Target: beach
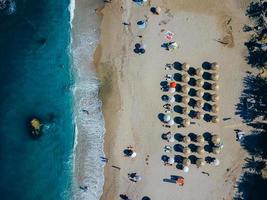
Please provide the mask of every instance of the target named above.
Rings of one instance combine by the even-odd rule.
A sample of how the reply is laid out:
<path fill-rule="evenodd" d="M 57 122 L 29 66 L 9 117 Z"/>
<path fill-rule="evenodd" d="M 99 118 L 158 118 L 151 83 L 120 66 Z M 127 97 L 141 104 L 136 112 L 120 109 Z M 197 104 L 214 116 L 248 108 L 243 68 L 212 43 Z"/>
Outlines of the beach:
<path fill-rule="evenodd" d="M 242 171 L 242 167 L 246 153 L 237 141 L 234 129 L 249 130 L 235 112 L 242 88 L 242 81 L 248 67 L 244 59 L 246 51 L 243 45 L 247 38 L 242 29 L 247 20 L 244 14 L 249 1 L 196 1 L 150 1 L 143 6 L 139 6 L 130 1 L 113 0 L 112 3 L 106 3 L 105 8 L 100 12 L 103 14 L 100 43 L 95 54 L 96 69 L 101 82 L 100 89 L 100 97 L 103 102 L 102 106 L 105 122 L 105 155 L 109 160 L 105 167 L 105 179 L 104 192 L 101 199 L 106 200 L 118 199 L 120 194 L 126 194 L 133 199 L 140 199 L 144 196 L 148 196 L 152 199 L 172 199 L 178 197 L 185 200 L 200 199 L 206 200 L 223 199 L 232 199 L 235 194 L 235 185 Z M 220 97 L 219 104 L 220 110 L 218 115 L 221 120 L 217 123 L 209 123 L 202 120 L 192 120 L 197 122 L 185 128 L 173 127 L 169 129 L 164 128 L 158 117 L 159 113 L 163 112 L 161 97 L 160 83 L 166 74 L 165 64 L 175 62 L 188 63 L 192 66 L 201 67 L 204 62 L 217 62 L 220 66 L 218 83 L 220 87 L 218 93 Z M 201 134 L 207 132 L 219 135 L 224 142 L 224 147 L 221 153 L 217 156 L 221 164 L 216 167 L 209 165 L 199 168 L 192 165 L 189 173 L 185 173 L 173 166 L 164 166 L 161 158 L 165 153 L 163 149 L 167 142 L 161 139 L 161 134 L 167 131 L 184 135 L 191 133 Z M 165 42 L 163 33 L 167 30 L 175 33 L 174 39 L 178 44 L 179 48 L 171 52 L 160 47 Z M 182 187 L 162 181 L 172 175 L 184 176 L 186 184 Z M 129 145 L 133 146 L 138 154 L 133 160 L 123 156 L 123 150 Z M 133 52 L 134 45 L 139 42 L 145 43 L 146 51 L 144 55 L 138 55 Z M 139 183 L 131 183 L 126 174 L 136 172 L 141 175 L 142 179 Z M 148 26 L 144 29 L 138 29 L 136 21 L 148 18 Z M 160 6 L 162 10 L 159 15 L 153 15 L 150 11 L 150 6 Z M 123 21 L 132 25 L 122 25 Z M 209 177 L 202 172 L 209 172 Z M 116 166 L 121 169 L 111 167 Z"/>

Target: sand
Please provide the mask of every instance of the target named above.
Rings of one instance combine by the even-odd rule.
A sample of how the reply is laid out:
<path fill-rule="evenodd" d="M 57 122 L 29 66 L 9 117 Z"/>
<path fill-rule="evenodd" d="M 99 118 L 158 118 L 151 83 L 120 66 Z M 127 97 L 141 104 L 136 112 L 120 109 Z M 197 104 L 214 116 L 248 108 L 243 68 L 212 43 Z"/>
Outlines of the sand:
<path fill-rule="evenodd" d="M 125 1 L 113 0 L 112 3 L 107 3 L 102 12 L 104 16 L 101 27 L 101 39 L 95 55 L 95 61 L 101 84 L 100 96 L 103 102 L 103 110 L 106 128 L 105 141 L 105 155 L 110 159 L 105 168 L 105 179 L 104 192 L 101 199 L 106 200 L 119 199 L 119 194 L 126 194 L 133 199 L 140 199 L 144 196 L 148 196 L 154 200 L 169 200 L 173 199 L 194 200 L 232 199 L 235 193 L 235 184 L 242 171 L 243 160 L 247 155 L 235 139 L 235 129 L 249 130 L 235 113 L 235 106 L 238 102 L 242 87 L 242 80 L 248 67 L 244 59 L 246 52 L 244 44 L 248 36 L 241 30 L 247 19 L 244 13 L 249 1 L 239 0 L 228 0 L 224 1 L 214 0 L 194 0 L 188 1 L 184 0 L 159 0 L 149 1 L 147 5 L 141 7 L 136 5 L 130 0 Z M 176 61 L 186 62 L 195 67 L 201 67 L 203 62 L 217 62 L 221 67 L 219 72 L 220 122 L 216 124 L 206 122 L 202 120 L 192 120 L 197 123 L 185 128 L 178 128 L 174 126 L 170 129 L 164 128 L 157 115 L 163 112 L 161 97 L 163 93 L 160 89 L 160 83 L 166 74 L 164 67 L 166 63 L 172 63 Z M 166 155 L 178 155 L 175 151 L 171 154 L 165 153 L 162 148 L 169 143 L 161 139 L 161 134 L 169 130 L 184 135 L 191 133 L 201 134 L 207 132 L 220 135 L 224 142 L 224 150 L 217 156 L 222 164 L 218 167 L 207 165 L 199 169 L 194 165 L 190 167 L 190 172 L 186 174 L 174 166 L 164 166 L 161 156 Z M 174 39 L 179 44 L 179 48 L 171 52 L 165 50 L 160 46 L 165 41 L 162 29 L 171 31 L 175 33 Z M 186 184 L 182 187 L 163 181 L 173 175 L 185 177 Z M 123 156 L 123 149 L 131 144 L 137 151 L 137 158 L 130 159 Z M 146 45 L 146 53 L 142 55 L 133 54 L 134 43 L 141 41 Z M 142 180 L 137 183 L 133 183 L 128 180 L 127 173 L 136 172 L 142 176 Z M 144 15 L 148 17 L 148 27 L 144 30 L 137 29 L 136 20 L 144 19 Z M 152 15 L 149 4 L 153 6 L 159 6 L 163 9 L 161 15 Z M 124 26 L 121 22 L 131 22 L 131 26 Z M 224 45 L 216 41 L 216 39 L 230 44 Z M 112 165 L 119 166 L 121 170 L 115 169 Z M 210 176 L 200 173 L 203 171 L 208 172 Z M 232 118 L 224 122 L 222 118 Z M 178 116 L 178 112 L 171 115 Z M 136 36 L 142 35 L 142 39 Z M 145 160 L 149 154 L 149 160 Z"/>

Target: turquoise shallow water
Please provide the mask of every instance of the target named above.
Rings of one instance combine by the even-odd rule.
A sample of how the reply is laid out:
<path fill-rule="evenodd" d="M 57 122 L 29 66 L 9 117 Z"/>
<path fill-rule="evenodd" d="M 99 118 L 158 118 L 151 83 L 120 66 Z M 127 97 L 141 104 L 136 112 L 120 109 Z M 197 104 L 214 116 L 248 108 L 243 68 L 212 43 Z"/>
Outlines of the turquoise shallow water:
<path fill-rule="evenodd" d="M 74 138 L 74 128 L 72 112 L 72 96 L 71 87 L 72 83 L 70 58 L 69 54 L 70 32 L 70 18 L 68 8 L 69 0 L 52 1 L 46 0 L 21 0 L 17 1 L 15 14 L 8 15 L 0 11 L 0 135 L 0 199 L 41 200 L 70 199 L 71 193 L 72 169 L 72 157 Z M 31 139 L 27 125 L 28 121 L 31 116 L 37 116 L 45 123 L 43 135 L 37 140 Z"/>

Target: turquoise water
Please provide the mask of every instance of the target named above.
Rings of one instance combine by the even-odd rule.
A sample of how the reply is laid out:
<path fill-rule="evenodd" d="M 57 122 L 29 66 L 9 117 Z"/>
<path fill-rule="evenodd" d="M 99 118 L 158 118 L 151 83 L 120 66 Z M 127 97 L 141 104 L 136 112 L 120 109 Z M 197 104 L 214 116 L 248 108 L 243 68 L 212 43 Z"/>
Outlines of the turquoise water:
<path fill-rule="evenodd" d="M 0 10 L 0 135 L 0 200 L 18 200 L 42 200 L 69 199 L 71 195 L 72 167 L 72 157 L 74 138 L 74 126 L 72 117 L 72 95 L 71 88 L 72 82 L 69 51 L 70 35 L 70 18 L 68 9 L 69 0 L 54 1 L 50 0 L 21 0 L 16 2 L 16 10 L 11 16 Z M 28 120 L 33 116 L 38 116 L 45 124 L 43 134 L 38 140 L 34 139 L 30 136 L 28 128 Z"/>

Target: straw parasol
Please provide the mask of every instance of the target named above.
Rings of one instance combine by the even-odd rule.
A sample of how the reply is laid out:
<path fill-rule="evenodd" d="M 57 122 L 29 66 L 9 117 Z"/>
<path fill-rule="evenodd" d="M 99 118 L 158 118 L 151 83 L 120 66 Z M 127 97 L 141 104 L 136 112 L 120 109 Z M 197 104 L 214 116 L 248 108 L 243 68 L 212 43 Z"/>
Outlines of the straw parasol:
<path fill-rule="evenodd" d="M 213 124 L 214 123 L 218 123 L 219 121 L 219 117 L 217 116 L 213 116 L 212 119 Z"/>
<path fill-rule="evenodd" d="M 190 78 L 188 74 L 184 74 L 182 77 L 182 81 L 186 83 L 190 80 Z"/>
<path fill-rule="evenodd" d="M 190 125 L 190 120 L 186 118 L 187 119 L 183 119 L 183 126 L 186 127 Z"/>
<path fill-rule="evenodd" d="M 190 66 L 188 63 L 184 63 L 182 64 L 182 68 L 184 71 L 188 71 Z"/>
<path fill-rule="evenodd" d="M 202 87 L 204 85 L 204 81 L 201 79 L 197 79 L 196 82 L 196 86 L 198 87 Z"/>
<path fill-rule="evenodd" d="M 197 167 L 201 167 L 205 165 L 205 162 L 203 158 L 198 158 L 196 162 Z"/>
<path fill-rule="evenodd" d="M 182 92 L 187 94 L 188 93 L 190 89 L 189 86 L 185 85 L 183 86 L 182 87 Z"/>
<path fill-rule="evenodd" d="M 186 114 L 185 115 L 190 113 L 190 109 L 187 107 L 183 107 L 182 110 L 182 114 Z"/>
<path fill-rule="evenodd" d="M 173 96 L 169 96 L 168 99 L 169 104 L 170 103 L 174 103 L 175 101 L 175 97 Z"/>
<path fill-rule="evenodd" d="M 211 75 L 211 79 L 214 81 L 218 81 L 219 79 L 219 75 L 216 73 L 214 73 Z"/>
<path fill-rule="evenodd" d="M 221 140 L 221 138 L 217 135 L 213 135 L 212 137 L 212 141 L 215 145 L 220 144 Z"/>
<path fill-rule="evenodd" d="M 188 104 L 190 100 L 191 99 L 187 96 L 183 96 L 182 98 L 182 102 L 185 104 Z"/>
<path fill-rule="evenodd" d="M 177 90 L 174 88 L 169 88 L 169 92 L 172 93 L 173 93 Z"/>
<path fill-rule="evenodd" d="M 168 160 L 168 164 L 172 164 L 170 165 L 174 164 L 175 161 L 173 157 L 170 157 Z"/>
<path fill-rule="evenodd" d="M 202 98 L 204 94 L 204 91 L 202 89 L 198 89 L 200 90 L 197 90 L 196 95 L 197 97 Z"/>
<path fill-rule="evenodd" d="M 219 70 L 219 65 L 215 62 L 211 64 L 211 69 L 214 70 Z"/>
<path fill-rule="evenodd" d="M 189 172 L 189 167 L 185 166 L 184 165 L 183 170 L 186 174 L 187 173 Z"/>
<path fill-rule="evenodd" d="M 171 116 L 166 114 L 165 114 L 163 118 L 164 122 L 169 122 L 171 120 Z"/>
<path fill-rule="evenodd" d="M 185 144 L 189 144 L 191 141 L 190 137 L 189 136 L 185 136 L 183 137 L 183 141 Z"/>
<path fill-rule="evenodd" d="M 200 99 L 196 101 L 196 107 L 198 108 L 202 108 L 204 105 L 204 101 L 201 99 Z"/>
<path fill-rule="evenodd" d="M 217 83 L 213 83 L 211 86 L 212 90 L 216 90 L 215 91 L 219 90 L 219 85 Z"/>
<path fill-rule="evenodd" d="M 204 118 L 204 114 L 200 112 L 197 112 L 196 117 L 198 119 L 203 119 Z"/>
<path fill-rule="evenodd" d="M 191 153 L 191 149 L 188 147 L 184 147 L 183 149 L 183 153 L 186 155 L 190 154 Z"/>
<path fill-rule="evenodd" d="M 219 158 L 218 160 L 217 158 L 213 160 L 212 164 L 215 166 L 219 166 L 220 163 Z"/>
<path fill-rule="evenodd" d="M 215 102 L 219 100 L 219 96 L 217 94 L 213 94 L 211 97 L 212 101 Z"/>
<path fill-rule="evenodd" d="M 197 149 L 197 153 L 201 155 L 203 155 L 205 152 L 204 148 L 202 146 L 198 146 Z"/>
<path fill-rule="evenodd" d="M 216 147 L 213 147 L 212 149 L 212 153 L 215 154 L 219 154 L 220 152 L 220 148 Z"/>
<path fill-rule="evenodd" d="M 197 68 L 196 71 L 196 75 L 198 76 L 202 76 L 204 72 L 203 69 L 199 68 Z"/>
<path fill-rule="evenodd" d="M 186 166 L 190 166 L 191 164 L 191 163 L 190 159 L 186 158 L 184 158 L 183 161 L 183 165 Z"/>
<path fill-rule="evenodd" d="M 215 105 L 212 105 L 212 112 L 217 113 L 219 112 L 219 106 L 217 104 L 213 104 Z"/>
<path fill-rule="evenodd" d="M 198 135 L 197 138 L 197 142 L 200 143 L 204 143 L 205 141 L 203 136 L 202 135 Z"/>
<path fill-rule="evenodd" d="M 168 125 L 172 126 L 173 124 L 174 126 L 174 121 L 175 120 L 171 119 L 168 121 Z"/>
<path fill-rule="evenodd" d="M 175 83 L 177 82 L 172 81 L 174 82 L 170 82 L 170 86 L 171 88 L 175 88 L 177 84 Z"/>

